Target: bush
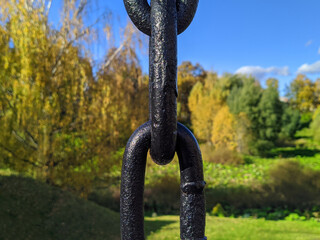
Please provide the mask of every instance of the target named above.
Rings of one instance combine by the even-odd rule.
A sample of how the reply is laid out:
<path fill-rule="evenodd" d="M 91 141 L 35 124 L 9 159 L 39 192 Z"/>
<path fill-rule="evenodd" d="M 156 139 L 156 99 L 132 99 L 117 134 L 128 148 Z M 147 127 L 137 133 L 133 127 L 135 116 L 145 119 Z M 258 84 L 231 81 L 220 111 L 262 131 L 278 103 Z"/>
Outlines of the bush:
<path fill-rule="evenodd" d="M 226 216 L 226 212 L 225 211 L 220 203 L 219 203 L 212 209 L 211 214 L 211 215 L 216 216 L 222 217 Z"/>
<path fill-rule="evenodd" d="M 111 187 L 107 189 L 97 190 L 94 191 L 88 195 L 88 200 L 94 202 L 99 205 L 118 212 L 120 211 L 120 189 L 117 187 Z"/>
<path fill-rule="evenodd" d="M 302 113 L 301 116 L 299 124 L 299 129 L 308 128 L 310 124 L 312 121 L 312 115 L 314 115 L 310 112 L 305 112 L 307 113 Z"/>
<path fill-rule="evenodd" d="M 210 161 L 211 156 L 214 154 L 215 149 L 212 143 L 210 142 L 205 142 L 207 143 L 200 144 L 201 153 L 202 155 L 202 159 L 205 161 Z"/>
<path fill-rule="evenodd" d="M 289 214 L 286 218 L 285 216 L 285 220 L 290 221 L 302 221 L 306 220 L 306 217 L 304 216 L 298 216 L 300 215 L 296 213 L 293 213 Z"/>
<path fill-rule="evenodd" d="M 318 171 L 303 167 L 299 162 L 293 161 L 282 161 L 270 170 L 270 179 L 269 183 L 265 185 L 263 190 L 268 193 L 276 199 L 279 205 L 285 205 L 293 207 L 310 207 L 315 206 L 320 204 L 320 171 Z"/>
<path fill-rule="evenodd" d="M 241 216 L 244 214 L 248 214 L 252 216 L 263 217 L 272 220 L 283 219 L 292 212 L 296 212 L 300 216 L 304 216 L 308 219 L 316 216 L 320 209 L 313 206 L 320 206 L 320 171 L 310 169 L 302 166 L 299 162 L 291 161 L 281 161 L 269 170 L 269 177 L 268 181 L 262 184 L 254 183 L 250 186 L 227 186 L 223 185 L 214 188 L 206 189 L 206 203 L 207 211 L 211 211 L 219 202 L 222 205 L 227 215 Z"/>
<path fill-rule="evenodd" d="M 205 188 L 206 204 L 206 210 L 213 214 L 219 215 L 220 208 L 217 208 L 218 204 L 222 207 L 224 216 L 242 216 L 246 215 L 273 220 L 283 219 L 291 213 L 294 212 L 309 219 L 313 217 L 319 219 L 320 217 L 320 207 L 314 208 L 314 206 L 320 206 L 320 171 L 309 169 L 304 167 L 297 162 L 280 160 L 281 161 L 269 170 L 268 176 L 266 182 L 251 182 L 245 186 L 238 183 L 234 185 L 228 183 L 217 185 L 213 188 Z M 157 213 L 158 214 L 179 214 L 180 200 L 179 174 L 162 172 L 161 175 L 154 175 L 147 183 L 145 187 L 145 209 L 147 214 Z M 119 211 L 119 187 L 114 187 L 108 190 L 99 190 L 89 195 L 89 199 L 103 206 Z"/>
<path fill-rule="evenodd" d="M 315 112 L 313 116 L 313 119 L 311 125 L 310 123 L 310 127 L 312 134 L 313 138 L 318 144 L 320 141 L 320 106 Z"/>
<path fill-rule="evenodd" d="M 164 175 L 159 178 L 145 187 L 144 197 L 145 205 L 145 210 L 148 212 L 152 212 L 164 214 L 175 214 L 179 213 L 180 205 L 180 183 L 176 175 L 175 176 L 169 175 Z"/>
<path fill-rule="evenodd" d="M 241 155 L 229 149 L 225 148 L 217 148 L 213 153 L 207 160 L 214 163 L 220 164 L 233 165 L 237 165 L 244 164 L 244 160 Z"/>
<path fill-rule="evenodd" d="M 261 139 L 250 143 L 250 147 L 249 148 L 251 152 L 251 154 L 259 156 L 263 156 L 263 157 L 267 156 L 270 151 L 274 146 L 274 145 L 271 141 L 265 140 L 261 140 Z"/>

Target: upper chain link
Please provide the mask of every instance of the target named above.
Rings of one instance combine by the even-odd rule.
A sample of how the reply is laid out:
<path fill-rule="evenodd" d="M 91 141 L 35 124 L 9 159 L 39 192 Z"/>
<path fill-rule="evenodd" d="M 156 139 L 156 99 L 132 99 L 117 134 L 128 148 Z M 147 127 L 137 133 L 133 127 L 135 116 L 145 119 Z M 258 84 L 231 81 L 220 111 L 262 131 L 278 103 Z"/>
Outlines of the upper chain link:
<path fill-rule="evenodd" d="M 147 0 L 124 0 L 125 7 L 130 18 L 137 28 L 142 32 L 149 36 L 151 35 L 151 22 L 150 17 L 151 13 L 150 6 Z M 198 5 L 199 0 L 177 0 L 178 22 L 177 21 L 178 29 L 178 34 L 180 34 L 186 30 L 192 21 L 196 12 Z"/>
<path fill-rule="evenodd" d="M 154 162 L 161 165 L 165 165 L 172 161 L 176 150 L 177 126 L 177 96 L 178 92 L 177 87 L 177 35 L 185 30 L 191 22 L 195 14 L 198 4 L 198 0 L 151 0 L 151 7 L 146 0 L 124 0 L 126 9 L 132 21 L 141 31 L 150 36 L 149 57 L 149 100 L 151 127 L 151 141 L 150 154 Z"/>

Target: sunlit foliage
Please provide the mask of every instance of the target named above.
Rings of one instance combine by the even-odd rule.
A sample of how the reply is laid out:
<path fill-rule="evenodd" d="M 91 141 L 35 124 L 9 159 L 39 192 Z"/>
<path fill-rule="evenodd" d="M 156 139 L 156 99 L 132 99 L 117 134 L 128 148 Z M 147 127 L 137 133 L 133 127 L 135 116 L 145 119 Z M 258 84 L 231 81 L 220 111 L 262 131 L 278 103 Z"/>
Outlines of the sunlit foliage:
<path fill-rule="evenodd" d="M 83 23 L 86 13 L 87 1 L 65 1 L 61 16 L 60 28 L 53 28 L 48 21 L 49 5 L 43 1 L 20 0 L 22 1 L 1 1 L 0 44 L 0 61 L 1 65 L 0 72 L 0 124 L 2 129 L 0 136 L 0 156 L 4 164 L 18 171 L 30 174 L 51 184 L 68 187 L 82 193 L 85 196 L 89 189 L 92 181 L 108 170 L 112 164 L 109 160 L 112 155 L 137 126 L 146 119 L 145 111 L 147 104 L 145 100 L 147 88 L 133 46 L 137 37 L 132 27 L 128 27 L 124 36 L 124 42 L 118 50 L 112 48 L 106 56 L 106 63 L 101 67 L 98 74 L 94 74 L 89 50 L 85 47 L 95 35 L 95 26 Z M 136 117 L 131 116 L 136 109 Z"/>

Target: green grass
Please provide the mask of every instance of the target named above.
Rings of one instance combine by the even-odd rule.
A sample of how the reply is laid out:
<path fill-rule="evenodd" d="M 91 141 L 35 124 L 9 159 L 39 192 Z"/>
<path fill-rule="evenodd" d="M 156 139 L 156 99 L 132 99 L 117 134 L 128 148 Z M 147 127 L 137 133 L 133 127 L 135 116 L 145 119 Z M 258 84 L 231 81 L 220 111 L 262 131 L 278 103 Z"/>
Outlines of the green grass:
<path fill-rule="evenodd" d="M 120 235 L 119 214 L 97 205 L 89 201 L 77 198 L 71 194 L 59 189 L 31 179 L 17 176 L 0 176 L 0 240 L 101 240 L 120 240 Z M 238 239 L 249 240 L 279 239 L 284 240 L 288 239 L 320 240 L 320 223 L 309 221 L 268 221 L 261 219 L 218 218 L 207 216 L 206 236 L 210 239 L 215 239 L 234 240 Z M 162 240 L 166 239 L 170 240 L 179 239 L 179 216 L 161 216 L 153 218 L 146 217 L 145 222 L 145 230 L 147 239 L 158 240 Z"/>
<path fill-rule="evenodd" d="M 320 223 L 316 222 L 308 222 L 276 221 L 268 221 L 261 219 L 250 219 L 228 218 L 207 217 L 206 230 L 206 235 L 208 239 L 221 240 L 320 240 Z M 156 224 L 159 220 L 163 223 L 167 222 L 168 224 L 150 234 L 147 239 L 158 240 L 179 240 L 179 218 L 176 216 L 160 216 L 162 217 L 150 218 L 146 218 L 147 224 Z"/>
<path fill-rule="evenodd" d="M 58 188 L 52 187 L 31 178 L 19 177 L 17 173 L 8 169 L 0 169 L 0 240 L 98 240 L 102 239 L 119 240 L 120 236 L 119 214 L 86 200 L 80 199 Z M 207 185 L 206 189 L 224 189 L 229 191 L 220 194 L 234 194 L 234 189 L 248 188 L 267 182 L 269 177 L 269 169 L 284 160 L 292 160 L 297 161 L 303 166 L 316 170 L 320 170 L 320 146 L 314 143 L 306 131 L 302 131 L 297 134 L 296 146 L 273 148 L 268 158 L 252 157 L 246 157 L 246 163 L 238 166 L 217 164 L 204 160 L 204 174 Z M 268 221 L 263 219 L 231 218 L 219 218 L 207 216 L 206 236 L 210 239 L 234 240 L 238 239 L 251 240 L 268 240 L 287 239 L 320 240 L 320 223 L 311 221 Z M 147 239 L 162 240 L 179 239 L 179 216 L 162 216 L 153 218 L 145 217 L 145 230 Z M 163 166 L 155 166 L 149 161 L 147 169 L 146 186 L 154 183 L 163 177 L 172 176 L 178 177 L 179 167 L 176 158 L 171 165 Z M 120 169 L 113 171 L 112 177 L 120 179 Z M 115 187 L 120 187 L 116 180 Z M 242 195 L 236 198 L 239 202 Z M 213 197 L 217 198 L 217 191 Z M 207 198 L 207 207 L 210 203 Z"/>
<path fill-rule="evenodd" d="M 305 146 L 304 148 L 292 147 L 281 147 L 272 149 L 270 156 L 265 158 L 254 156 L 246 156 L 248 163 L 240 165 L 226 165 L 209 162 L 205 158 L 203 159 L 204 177 L 207 184 L 205 188 L 226 187 L 235 187 L 242 186 L 249 187 L 257 183 L 264 183 L 268 180 L 270 168 L 274 166 L 279 162 L 288 160 L 297 161 L 303 166 L 316 170 L 320 170 L 320 147 L 316 148 L 309 148 Z M 171 164 L 164 166 L 155 166 L 150 160 L 148 164 L 146 178 L 146 185 L 160 178 L 168 175 L 175 176 L 179 173 L 179 168 L 177 158 Z"/>
<path fill-rule="evenodd" d="M 311 135 L 310 129 L 305 128 L 297 133 L 294 140 L 288 142 L 286 147 L 278 147 L 271 150 L 267 157 L 249 156 L 244 156 L 245 160 L 245 164 L 236 165 L 226 165 L 209 162 L 210 155 L 214 154 L 214 148 L 208 148 L 206 144 L 202 144 L 200 145 L 203 155 L 204 178 L 207 184 L 205 188 L 228 187 L 250 187 L 253 185 L 265 183 L 269 178 L 269 170 L 279 162 L 286 160 L 298 161 L 303 166 L 316 170 L 320 170 L 320 144 L 314 142 Z M 159 166 L 154 164 L 149 156 L 148 156 L 145 184 L 148 185 L 155 183 L 160 179 L 169 176 L 176 176 L 178 179 L 179 167 L 177 156 L 175 157 L 172 163 L 164 166 Z M 120 184 L 121 168 L 119 167 L 114 169 L 110 175 L 114 180 L 115 178 L 114 185 L 118 188 Z"/>

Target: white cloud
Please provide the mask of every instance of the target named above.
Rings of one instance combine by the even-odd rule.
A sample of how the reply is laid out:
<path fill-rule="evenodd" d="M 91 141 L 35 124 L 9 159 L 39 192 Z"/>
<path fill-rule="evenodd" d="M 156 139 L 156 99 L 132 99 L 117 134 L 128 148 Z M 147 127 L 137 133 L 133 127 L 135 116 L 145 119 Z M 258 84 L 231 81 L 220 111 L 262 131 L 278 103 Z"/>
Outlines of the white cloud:
<path fill-rule="evenodd" d="M 313 42 L 313 40 L 309 40 L 305 45 L 306 47 L 310 46 Z"/>
<path fill-rule="evenodd" d="M 299 67 L 297 72 L 300 73 L 310 74 L 315 73 L 320 73 L 320 61 L 318 61 L 312 64 L 307 64 L 307 63 L 302 65 Z"/>
<path fill-rule="evenodd" d="M 274 67 L 264 68 L 260 66 L 243 66 L 236 71 L 236 74 L 251 75 L 257 78 L 258 79 L 262 79 L 268 75 L 279 76 L 287 76 L 290 74 L 288 66 L 282 67 Z"/>

